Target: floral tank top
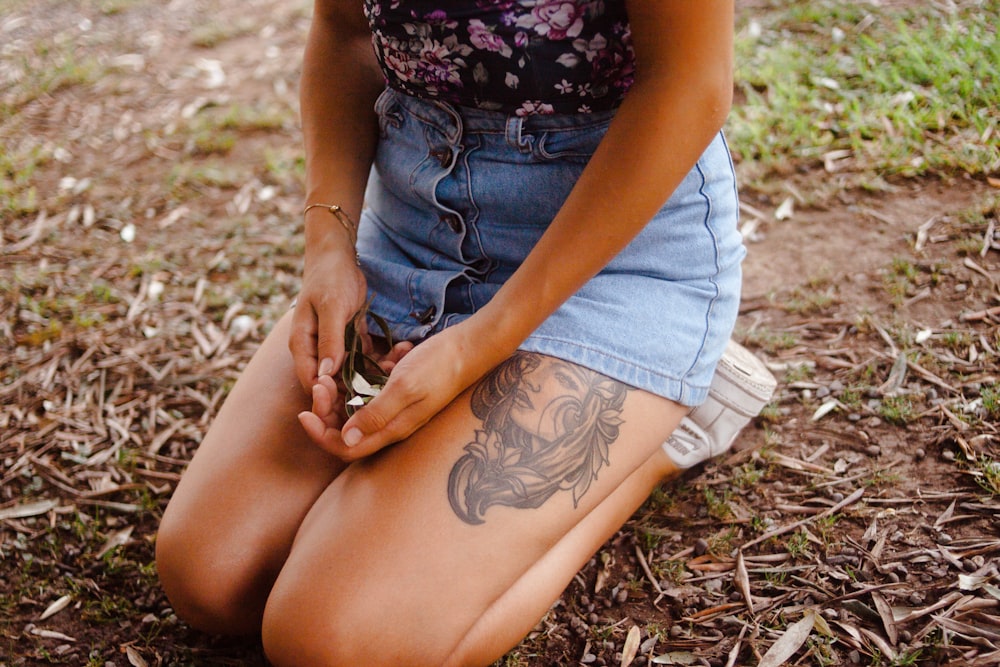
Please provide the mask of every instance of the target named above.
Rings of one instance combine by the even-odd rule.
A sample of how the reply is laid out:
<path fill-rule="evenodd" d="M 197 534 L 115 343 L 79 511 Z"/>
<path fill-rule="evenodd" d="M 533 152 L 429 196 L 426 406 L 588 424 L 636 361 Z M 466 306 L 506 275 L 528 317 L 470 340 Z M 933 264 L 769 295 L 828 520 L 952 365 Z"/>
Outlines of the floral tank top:
<path fill-rule="evenodd" d="M 560 113 L 586 113 L 617 108 L 633 80 L 635 59 L 624 0 L 364 0 L 365 13 L 372 30 L 375 52 L 389 86 L 409 95 L 439 100 L 460 106 L 502 111 L 520 116 Z"/>

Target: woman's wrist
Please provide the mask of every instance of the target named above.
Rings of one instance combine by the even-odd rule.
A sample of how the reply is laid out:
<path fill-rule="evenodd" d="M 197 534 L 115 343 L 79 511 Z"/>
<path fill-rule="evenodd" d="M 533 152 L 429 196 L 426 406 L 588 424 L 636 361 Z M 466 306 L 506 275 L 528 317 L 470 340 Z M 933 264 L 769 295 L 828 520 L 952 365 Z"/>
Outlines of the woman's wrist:
<path fill-rule="evenodd" d="M 352 217 L 337 204 L 319 203 L 312 203 L 305 206 L 302 213 L 305 218 L 311 211 L 316 210 L 324 211 L 330 215 L 345 231 L 351 241 L 351 246 L 356 246 L 357 238 L 358 225 Z"/>
<path fill-rule="evenodd" d="M 322 204 L 306 206 L 303 212 L 304 220 L 305 254 L 307 265 L 312 257 L 342 254 L 351 258 L 353 262 L 357 262 L 356 239 L 357 230 L 352 218 L 341 209 L 332 205 Z M 336 212 L 330 210 L 336 208 Z"/>

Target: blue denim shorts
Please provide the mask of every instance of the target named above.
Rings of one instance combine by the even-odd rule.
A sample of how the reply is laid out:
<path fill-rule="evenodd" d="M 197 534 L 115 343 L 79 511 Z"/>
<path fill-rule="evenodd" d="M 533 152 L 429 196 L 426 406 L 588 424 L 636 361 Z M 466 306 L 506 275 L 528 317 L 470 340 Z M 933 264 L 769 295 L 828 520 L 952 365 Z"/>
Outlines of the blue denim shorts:
<path fill-rule="evenodd" d="M 359 254 L 373 297 L 372 310 L 388 322 L 395 339 L 418 341 L 463 320 L 485 304 L 516 269 L 547 228 L 604 135 L 614 113 L 520 117 L 427 101 L 387 89 L 376 102 L 381 134 L 359 230 Z M 685 405 L 701 404 L 737 316 L 741 283 L 740 264 L 745 252 L 737 226 L 738 204 L 733 167 L 725 140 L 720 133 L 659 213 L 620 254 L 555 312 L 522 344 L 521 349 L 564 359 Z M 559 261 L 572 262 L 572 248 Z"/>

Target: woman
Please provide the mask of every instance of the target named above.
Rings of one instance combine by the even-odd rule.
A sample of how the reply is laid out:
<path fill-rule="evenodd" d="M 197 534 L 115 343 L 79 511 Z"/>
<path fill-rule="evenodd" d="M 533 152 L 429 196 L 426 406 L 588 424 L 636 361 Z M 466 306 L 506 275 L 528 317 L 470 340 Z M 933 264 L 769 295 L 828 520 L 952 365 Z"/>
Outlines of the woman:
<path fill-rule="evenodd" d="M 276 325 L 235 386 L 171 500 L 158 537 L 158 566 L 165 589 L 181 618 L 210 633 L 262 632 L 265 651 L 275 665 L 486 665 L 506 652 L 531 630 L 577 571 L 661 481 L 693 461 L 661 446 L 693 406 L 703 402 L 736 318 L 742 256 L 733 170 L 720 130 L 731 102 L 733 0 L 364 0 L 318 0 L 304 58 L 301 98 L 307 165 L 305 269 L 296 308 Z M 344 329 L 371 292 L 371 307 L 404 343 L 388 351 L 382 363 L 391 376 L 381 392 L 344 422 L 343 398 L 334 381 L 344 357 Z"/>

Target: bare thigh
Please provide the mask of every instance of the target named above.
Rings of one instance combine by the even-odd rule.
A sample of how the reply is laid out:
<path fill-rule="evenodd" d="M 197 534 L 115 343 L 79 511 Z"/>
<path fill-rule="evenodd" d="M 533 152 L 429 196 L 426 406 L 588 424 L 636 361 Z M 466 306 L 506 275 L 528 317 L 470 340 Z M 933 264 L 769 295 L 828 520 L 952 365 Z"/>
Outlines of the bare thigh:
<path fill-rule="evenodd" d="M 513 644 L 534 624 L 585 560 L 629 515 L 671 465 L 657 452 L 686 409 L 664 399 L 625 386 L 581 367 L 541 355 L 518 353 L 407 440 L 347 468 L 317 500 L 306 517 L 268 601 L 263 625 L 265 648 L 275 665 L 441 665 L 484 664 Z"/>
<path fill-rule="evenodd" d="M 164 514 L 157 540 L 157 564 L 162 584 L 179 615 L 194 626 L 215 633 L 249 633 L 259 631 L 265 601 L 290 548 L 303 517 L 344 466 L 309 441 L 295 417 L 310 404 L 295 376 L 287 345 L 290 313 L 275 326 L 236 383 L 182 478 Z"/>

